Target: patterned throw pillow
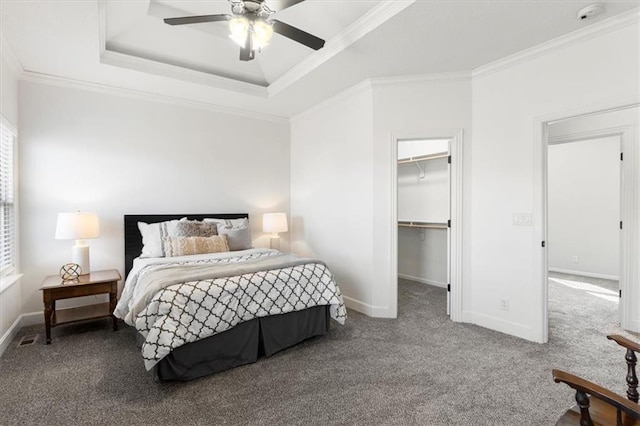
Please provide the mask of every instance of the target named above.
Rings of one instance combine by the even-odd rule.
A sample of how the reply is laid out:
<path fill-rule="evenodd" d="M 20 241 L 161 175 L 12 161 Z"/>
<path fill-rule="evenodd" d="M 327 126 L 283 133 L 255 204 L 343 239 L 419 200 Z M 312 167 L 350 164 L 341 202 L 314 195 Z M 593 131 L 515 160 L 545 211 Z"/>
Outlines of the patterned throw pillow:
<path fill-rule="evenodd" d="M 194 221 L 186 220 L 188 221 L 179 222 L 176 226 L 175 232 L 174 236 L 179 237 L 209 237 L 213 236 L 218 235 L 216 223 L 211 223 L 198 221 Z"/>
<path fill-rule="evenodd" d="M 226 236 L 199 237 L 164 237 L 164 250 L 167 257 L 181 256 L 210 253 L 227 252 L 229 249 Z"/>

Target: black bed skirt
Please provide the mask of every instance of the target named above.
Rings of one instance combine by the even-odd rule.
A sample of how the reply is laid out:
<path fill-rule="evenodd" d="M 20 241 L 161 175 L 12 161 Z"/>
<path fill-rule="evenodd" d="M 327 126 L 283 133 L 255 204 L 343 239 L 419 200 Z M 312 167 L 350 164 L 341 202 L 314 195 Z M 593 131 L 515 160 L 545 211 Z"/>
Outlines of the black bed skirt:
<path fill-rule="evenodd" d="M 317 306 L 300 311 L 254 319 L 237 325 L 229 330 L 177 348 L 155 365 L 152 371 L 155 378 L 162 381 L 171 380 L 190 380 L 246 364 L 256 362 L 260 355 L 270 356 L 281 350 L 285 349 L 314 336 L 323 335 L 329 331 L 330 323 L 329 306 Z"/>

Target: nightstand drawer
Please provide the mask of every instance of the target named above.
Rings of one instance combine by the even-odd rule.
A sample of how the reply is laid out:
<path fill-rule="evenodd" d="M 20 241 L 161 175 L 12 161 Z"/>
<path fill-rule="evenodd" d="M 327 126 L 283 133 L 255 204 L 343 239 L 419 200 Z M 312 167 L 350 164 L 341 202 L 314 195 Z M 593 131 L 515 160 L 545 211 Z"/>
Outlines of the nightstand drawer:
<path fill-rule="evenodd" d="M 51 296 L 57 300 L 78 297 L 94 295 L 106 293 L 110 293 L 114 285 L 117 287 L 117 280 L 112 282 L 107 282 L 95 284 L 85 284 L 81 286 L 71 286 L 65 287 L 65 285 L 55 288 L 47 289 Z"/>

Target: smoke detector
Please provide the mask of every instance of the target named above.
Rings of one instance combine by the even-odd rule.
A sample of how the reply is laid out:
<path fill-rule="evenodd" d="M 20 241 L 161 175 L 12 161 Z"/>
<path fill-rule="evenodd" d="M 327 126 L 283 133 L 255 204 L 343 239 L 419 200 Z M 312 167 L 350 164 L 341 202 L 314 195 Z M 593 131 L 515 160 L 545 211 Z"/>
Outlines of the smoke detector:
<path fill-rule="evenodd" d="M 581 20 L 585 20 L 590 19 L 604 12 L 604 5 L 601 3 L 596 3 L 587 6 L 579 10 L 577 16 Z"/>

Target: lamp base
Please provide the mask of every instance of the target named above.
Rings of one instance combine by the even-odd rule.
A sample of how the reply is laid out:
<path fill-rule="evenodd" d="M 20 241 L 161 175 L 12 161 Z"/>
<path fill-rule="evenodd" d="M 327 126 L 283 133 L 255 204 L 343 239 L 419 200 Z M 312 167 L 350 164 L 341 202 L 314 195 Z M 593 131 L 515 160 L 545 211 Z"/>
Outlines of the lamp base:
<path fill-rule="evenodd" d="M 280 237 L 278 236 L 275 237 L 271 236 L 270 239 L 270 248 L 273 249 L 280 251 Z"/>
<path fill-rule="evenodd" d="M 72 262 L 79 265 L 81 269 L 81 275 L 86 275 L 90 273 L 90 261 L 89 246 L 83 243 L 85 242 L 80 240 L 72 247 Z"/>

